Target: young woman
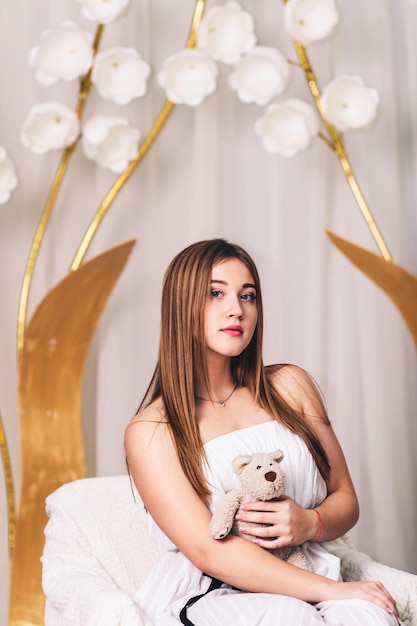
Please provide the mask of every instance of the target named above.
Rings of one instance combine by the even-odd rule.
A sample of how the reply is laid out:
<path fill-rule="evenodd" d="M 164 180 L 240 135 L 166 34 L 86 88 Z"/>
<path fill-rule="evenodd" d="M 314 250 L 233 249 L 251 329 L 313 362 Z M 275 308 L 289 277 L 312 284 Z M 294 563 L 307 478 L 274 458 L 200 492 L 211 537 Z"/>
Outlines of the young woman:
<path fill-rule="evenodd" d="M 394 599 L 380 582 L 340 582 L 339 561 L 319 543 L 339 537 L 357 523 L 358 503 L 341 448 L 331 428 L 320 394 L 306 371 L 291 365 L 264 366 L 262 360 L 262 302 L 258 272 L 252 259 L 242 248 L 218 238 L 193 244 L 177 255 L 167 269 L 163 286 L 159 356 L 153 378 L 138 412 L 125 431 L 125 448 L 131 474 L 148 512 L 150 531 L 154 539 L 169 549 L 134 597 L 148 626 L 180 625 L 213 626 L 231 624 L 242 626 L 299 626 L 320 624 L 352 626 L 394 625 L 400 622 Z M 238 513 L 239 521 L 265 523 L 264 529 L 246 529 L 254 541 L 231 536 L 221 541 L 211 538 L 208 531 L 211 514 L 226 492 L 239 487 L 239 477 L 232 471 L 232 461 L 239 454 L 279 450 L 284 450 L 283 468 L 288 478 L 287 498 L 276 502 L 256 502 L 242 506 Z M 263 548 L 301 545 L 310 542 L 305 552 L 313 571 L 303 570 L 273 556 Z"/>

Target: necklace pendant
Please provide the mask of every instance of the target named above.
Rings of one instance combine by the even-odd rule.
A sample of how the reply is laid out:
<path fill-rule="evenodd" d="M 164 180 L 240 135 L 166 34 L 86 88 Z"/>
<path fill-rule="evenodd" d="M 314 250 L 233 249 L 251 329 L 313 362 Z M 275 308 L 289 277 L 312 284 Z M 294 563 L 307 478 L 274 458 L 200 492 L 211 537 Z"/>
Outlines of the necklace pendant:
<path fill-rule="evenodd" d="M 231 392 L 224 400 L 214 400 L 210 398 L 206 398 L 199 396 L 195 396 L 196 399 L 203 401 L 209 401 L 220 404 L 220 406 L 224 408 L 226 405 L 226 403 L 231 397 L 235 391 L 237 387 L 237 383 L 236 383 Z"/>

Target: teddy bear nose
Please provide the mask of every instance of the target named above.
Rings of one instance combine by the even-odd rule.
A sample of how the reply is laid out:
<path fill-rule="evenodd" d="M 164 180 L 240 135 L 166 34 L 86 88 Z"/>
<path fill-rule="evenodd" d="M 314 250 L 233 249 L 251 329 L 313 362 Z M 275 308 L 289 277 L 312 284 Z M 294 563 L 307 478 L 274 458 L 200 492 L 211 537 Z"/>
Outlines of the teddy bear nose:
<path fill-rule="evenodd" d="M 277 475 L 276 472 L 272 471 L 270 471 L 265 474 L 265 479 L 270 482 L 274 482 L 276 478 Z"/>

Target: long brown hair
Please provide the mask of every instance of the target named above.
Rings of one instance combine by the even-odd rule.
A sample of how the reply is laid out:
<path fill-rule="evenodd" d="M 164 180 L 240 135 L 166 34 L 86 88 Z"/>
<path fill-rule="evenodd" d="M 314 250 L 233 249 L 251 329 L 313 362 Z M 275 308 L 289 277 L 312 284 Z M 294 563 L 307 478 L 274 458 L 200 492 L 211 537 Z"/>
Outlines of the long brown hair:
<path fill-rule="evenodd" d="M 207 502 L 211 492 L 203 471 L 204 449 L 195 417 L 195 392 L 197 380 L 203 381 L 208 388 L 208 375 L 205 355 L 204 311 L 210 289 L 211 272 L 214 266 L 230 258 L 237 258 L 247 266 L 254 279 L 258 317 L 254 334 L 247 348 L 239 355 L 231 358 L 231 372 L 235 383 L 252 391 L 258 404 L 276 419 L 303 439 L 311 452 L 322 475 L 326 477 L 330 469 L 326 454 L 318 439 L 301 415 L 289 406 L 269 381 L 270 377 L 279 366 L 264 368 L 262 357 L 263 317 L 261 290 L 258 272 L 255 263 L 244 249 L 223 239 L 211 239 L 190 245 L 173 259 L 166 271 L 163 284 L 161 310 L 161 327 L 158 360 L 149 386 L 137 412 L 161 397 L 181 464 L 187 477 L 201 498 Z"/>

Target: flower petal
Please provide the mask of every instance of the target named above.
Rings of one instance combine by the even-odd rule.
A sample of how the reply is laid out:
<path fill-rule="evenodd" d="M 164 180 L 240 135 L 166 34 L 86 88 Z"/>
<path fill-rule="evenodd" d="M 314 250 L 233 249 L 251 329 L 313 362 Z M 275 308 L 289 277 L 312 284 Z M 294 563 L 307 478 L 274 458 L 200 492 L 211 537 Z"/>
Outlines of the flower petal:
<path fill-rule="evenodd" d="M 288 0 L 284 5 L 284 23 L 286 29 L 294 39 L 305 45 L 330 37 L 333 33 L 339 21 L 339 11 L 335 0 Z"/>
<path fill-rule="evenodd" d="M 261 106 L 267 104 L 274 96 L 283 92 L 287 85 L 291 73 L 289 64 L 284 56 L 279 50 L 271 48 L 258 46 L 253 48 L 238 62 L 233 73 L 229 75 L 229 84 L 237 93 L 239 98 L 242 102 L 251 103 L 253 102 Z"/>
<path fill-rule="evenodd" d="M 51 150 L 62 149 L 72 144 L 77 138 L 79 134 L 79 121 L 75 112 L 59 102 L 45 102 L 33 106 L 30 111 L 24 122 L 21 136 L 21 140 L 23 144 L 37 154 L 43 154 Z"/>
<path fill-rule="evenodd" d="M 168 99 L 175 104 L 186 104 L 190 106 L 198 106 L 209 95 L 215 91 L 218 72 L 217 66 L 206 53 L 198 50 L 185 49 L 177 53 L 166 59 L 157 77 L 158 82 L 165 90 Z"/>
<path fill-rule="evenodd" d="M 15 167 L 11 160 L 7 156 L 7 154 L 4 148 L 0 147 L 0 204 L 6 203 L 9 199 L 12 191 L 16 188 L 18 181 L 15 171 Z"/>
<path fill-rule="evenodd" d="M 130 0 L 78 0 L 82 6 L 82 13 L 87 19 L 104 24 L 114 21 L 128 5 Z"/>
<path fill-rule="evenodd" d="M 78 27 L 74 22 L 66 21 L 57 28 L 43 31 L 39 45 L 32 48 L 29 53 L 29 64 L 37 69 L 35 75 L 40 84 L 48 86 L 61 79 L 71 81 L 87 73 L 91 66 L 93 58 L 91 33 Z"/>
<path fill-rule="evenodd" d="M 366 128 L 373 122 L 376 117 L 380 98 L 378 93 L 375 89 L 368 87 L 360 77 L 341 75 L 335 79 L 323 89 L 322 98 L 322 104 L 328 118 L 333 124 L 338 131 L 343 132 L 351 130 Z"/>
<path fill-rule="evenodd" d="M 303 101 L 295 99 L 290 99 L 282 103 L 271 105 L 267 110 L 266 115 L 259 119 L 255 124 L 255 131 L 261 136 L 264 147 L 267 151 L 277 153 L 287 157 L 292 157 L 299 151 L 307 148 L 314 136 L 318 134 L 319 128 L 319 124 L 317 115 L 313 107 L 309 104 Z"/>
<path fill-rule="evenodd" d="M 147 87 L 147 80 L 150 74 L 150 67 L 148 63 L 142 59 L 138 51 L 132 48 L 126 48 L 117 46 L 97 54 L 95 59 L 91 78 L 98 90 L 101 97 L 111 100 L 117 104 L 122 105 L 126 105 L 134 99 L 142 97 L 146 93 Z"/>
<path fill-rule="evenodd" d="M 222 61 L 223 63 L 230 64 L 236 63 L 244 53 L 249 51 L 256 44 L 256 36 L 254 32 L 254 22 L 253 17 L 242 9 L 241 5 L 238 2 L 232 1 L 223 6 L 218 6 L 214 7 L 208 11 L 199 24 L 198 31 L 197 45 L 199 49 L 205 50 L 213 59 Z"/>
<path fill-rule="evenodd" d="M 130 161 L 136 157 L 138 151 L 141 134 L 139 130 L 131 126 L 126 118 L 115 116 L 107 116 L 97 115 L 90 118 L 83 127 L 82 138 L 82 147 L 86 157 L 93 160 L 101 167 L 116 173 L 120 173 L 124 171 Z"/>

